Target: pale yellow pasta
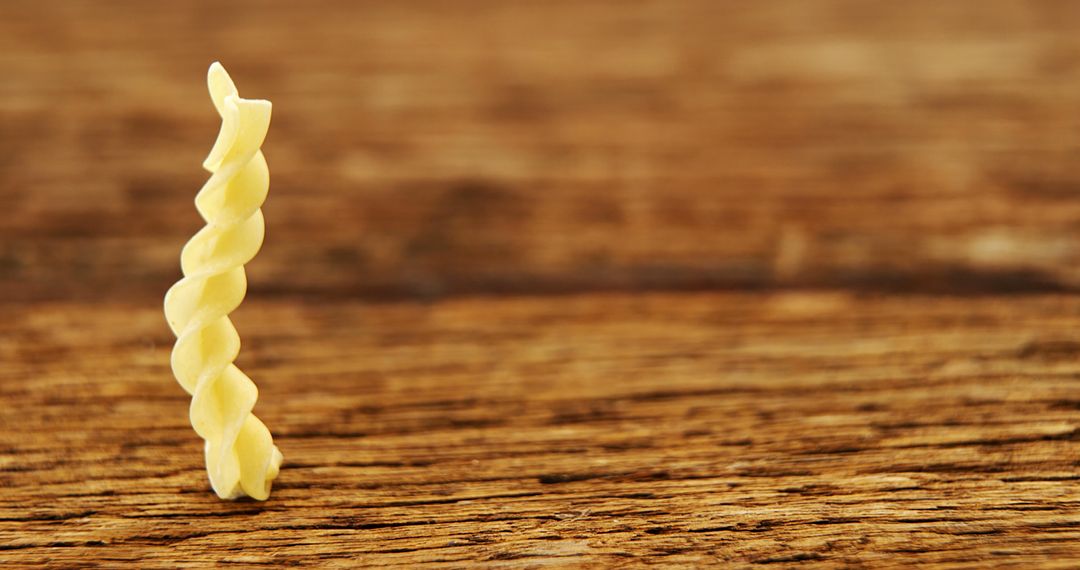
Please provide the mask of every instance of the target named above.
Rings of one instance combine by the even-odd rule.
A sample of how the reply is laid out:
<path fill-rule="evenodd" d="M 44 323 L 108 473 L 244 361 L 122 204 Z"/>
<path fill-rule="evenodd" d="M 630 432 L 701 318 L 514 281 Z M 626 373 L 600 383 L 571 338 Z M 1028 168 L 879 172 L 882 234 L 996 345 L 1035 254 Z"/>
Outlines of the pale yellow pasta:
<path fill-rule="evenodd" d="M 211 485 L 220 498 L 237 498 L 246 496 L 265 501 L 282 462 L 282 455 L 273 442 L 269 430 L 252 412 L 258 393 L 255 384 L 233 364 L 241 346 L 239 336 L 228 316 L 243 300 L 247 288 L 244 264 L 253 258 L 263 243 L 264 221 L 260 208 L 265 199 L 269 184 L 268 168 L 260 148 L 268 130 L 271 113 L 270 101 L 242 99 L 225 69 L 217 61 L 209 68 L 208 83 L 211 98 L 222 119 L 221 131 L 203 166 L 212 174 L 195 198 L 196 207 L 207 224 L 182 248 L 181 265 L 184 277 L 166 293 L 164 304 L 166 318 L 177 339 L 171 358 L 172 369 L 179 384 L 191 395 L 190 420 L 197 434 L 205 440 L 205 459 Z"/>

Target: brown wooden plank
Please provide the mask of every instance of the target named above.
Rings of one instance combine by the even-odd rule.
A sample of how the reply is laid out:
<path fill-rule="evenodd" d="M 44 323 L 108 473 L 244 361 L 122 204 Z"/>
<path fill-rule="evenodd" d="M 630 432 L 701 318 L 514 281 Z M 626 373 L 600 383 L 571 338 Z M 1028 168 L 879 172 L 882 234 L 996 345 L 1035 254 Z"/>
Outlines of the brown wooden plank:
<path fill-rule="evenodd" d="M 315 303 L 251 300 L 234 315 L 246 343 L 238 363 L 261 385 L 258 413 L 272 429 L 287 461 L 269 502 L 219 502 L 205 482 L 199 442 L 186 421 L 187 399 L 166 368 L 171 338 L 157 309 L 133 304 L 50 303 L 0 307 L 0 564 L 112 565 L 137 561 L 140 567 L 206 566 L 210 563 L 360 565 L 612 566 L 647 562 L 671 565 L 769 564 L 1072 567 L 1080 562 L 1080 474 L 1077 469 L 1080 300 L 1070 296 L 1009 297 L 862 297 L 849 294 L 697 294 L 692 293 L 460 299 L 435 303 Z"/>
<path fill-rule="evenodd" d="M 984 295 L 1070 291 L 1079 283 L 1075 159 L 1080 148 L 1080 4 L 1066 0 L 905 1 L 532 0 L 103 3 L 0 1 L 0 565 L 204 567 L 210 564 L 364 566 L 498 566 L 735 565 L 1076 567 L 1080 562 L 1078 300 L 1068 295 Z M 273 172 L 266 247 L 249 269 L 252 295 L 236 316 L 245 344 L 239 362 L 262 387 L 259 408 L 287 457 L 270 502 L 219 502 L 205 484 L 199 442 L 186 421 L 187 399 L 166 369 L 171 340 L 160 312 L 161 294 L 178 277 L 178 249 L 199 226 L 191 201 L 204 176 L 197 168 L 218 127 L 201 79 L 214 58 L 229 66 L 245 95 L 273 99 L 276 117 L 265 149 Z M 717 288 L 779 289 L 787 292 L 716 293 Z M 860 296 L 883 291 L 951 295 Z"/>
<path fill-rule="evenodd" d="M 1048 291 L 1080 284 L 1076 158 L 1080 153 L 1080 6 L 1068 0 L 1016 0 L 871 2 L 844 0 L 749 2 L 703 0 L 601 1 L 235 2 L 62 2 L 8 0 L 0 9 L 0 300 L 155 298 L 176 279 L 178 248 L 199 226 L 191 201 L 204 176 L 198 167 L 217 126 L 201 79 L 210 60 L 226 62 L 245 94 L 271 98 L 277 107 L 266 149 L 273 175 L 267 248 L 251 271 L 255 291 L 343 297 L 426 296 L 461 293 L 786 286 L 938 291 Z"/>

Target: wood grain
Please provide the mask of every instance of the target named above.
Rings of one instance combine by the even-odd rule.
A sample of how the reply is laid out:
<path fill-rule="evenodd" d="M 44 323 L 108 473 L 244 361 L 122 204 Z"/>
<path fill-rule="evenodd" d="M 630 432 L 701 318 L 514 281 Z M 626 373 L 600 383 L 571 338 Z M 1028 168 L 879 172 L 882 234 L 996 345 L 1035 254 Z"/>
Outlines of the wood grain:
<path fill-rule="evenodd" d="M 0 564 L 126 562 L 162 567 L 228 562 L 259 564 L 510 566 L 789 564 L 800 560 L 823 565 L 1076 565 L 1080 560 L 1080 480 L 1077 468 L 1080 299 L 1066 297 L 960 299 L 932 297 L 862 298 L 843 293 L 791 294 L 655 294 L 459 300 L 428 304 L 317 304 L 253 301 L 236 314 L 246 343 L 240 362 L 261 384 L 260 416 L 271 426 L 287 460 L 270 502 L 219 502 L 208 489 L 197 438 L 186 423 L 187 397 L 168 375 L 169 337 L 157 310 L 127 305 L 49 304 L 6 310 L 0 331 L 17 341 L 5 347 L 0 428 Z"/>
<path fill-rule="evenodd" d="M 110 567 L 311 566 L 575 567 L 1080 567 L 1080 204 L 1080 3 L 1067 0 L 766 0 L 485 0 L 185 2 L 0 1 L 0 566 Z M 245 96 L 271 98 L 275 116 L 265 148 L 272 174 L 266 247 L 249 267 L 250 298 L 234 316 L 245 343 L 238 362 L 260 385 L 259 411 L 287 458 L 270 502 L 219 502 L 206 484 L 199 440 L 187 423 L 188 398 L 170 376 L 161 295 L 179 276 L 178 249 L 201 226 L 191 200 L 206 176 L 198 167 L 219 126 L 202 81 L 213 59 L 227 65 Z"/>
<path fill-rule="evenodd" d="M 385 298 L 496 292 L 564 292 L 588 289 L 663 290 L 789 286 L 929 291 L 1048 291 L 1075 288 L 1080 281 L 1079 201 L 1080 93 L 1080 6 L 1069 0 L 904 1 L 776 0 L 767 2 L 579 0 L 355 2 L 169 2 L 60 2 L 7 0 L 0 8 L 0 232 L 0 299 L 155 298 L 177 278 L 177 247 L 200 226 L 190 201 L 206 175 L 198 167 L 218 127 L 202 81 L 208 63 L 220 58 L 246 94 L 274 100 L 274 122 L 265 148 L 273 175 L 267 249 L 251 272 L 259 293 Z"/>

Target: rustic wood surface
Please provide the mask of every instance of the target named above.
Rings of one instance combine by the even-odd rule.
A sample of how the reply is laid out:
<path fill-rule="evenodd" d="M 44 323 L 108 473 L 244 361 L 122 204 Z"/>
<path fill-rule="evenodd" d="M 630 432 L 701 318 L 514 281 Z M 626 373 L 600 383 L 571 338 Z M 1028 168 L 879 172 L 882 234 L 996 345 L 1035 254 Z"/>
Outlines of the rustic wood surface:
<path fill-rule="evenodd" d="M 202 81 L 209 62 L 218 58 L 231 70 L 244 94 L 274 101 L 274 121 L 265 148 L 272 174 L 267 251 L 251 269 L 255 293 L 398 297 L 463 293 L 789 286 L 842 286 L 933 291 L 1074 289 L 1080 282 L 1080 168 L 1080 4 L 1074 1 L 792 0 L 759 2 L 594 0 L 361 2 L 191 3 L 6 0 L 0 4 L 0 218 L 1 296 L 23 299 L 118 299 L 159 294 L 175 280 L 177 248 L 199 224 L 189 201 L 206 175 L 198 168 L 218 125 Z"/>
<path fill-rule="evenodd" d="M 1075 566 L 1080 559 L 1080 476 L 1077 469 L 1080 298 L 952 299 L 929 297 L 862 299 L 845 293 L 653 294 L 380 303 L 251 302 L 236 315 L 247 344 L 239 362 L 261 383 L 260 416 L 271 426 L 288 461 L 268 502 L 221 502 L 208 490 L 199 444 L 186 421 L 187 397 L 168 379 L 169 338 L 156 307 L 51 303 L 7 311 L 0 328 L 20 341 L 2 357 L 10 381 L 2 385 L 0 560 L 15 563 L 100 561 L 203 565 L 211 561 L 263 564 L 316 563 L 354 565 L 481 562 L 518 567 L 646 562 L 678 564 L 829 562 L 836 564 L 967 563 Z"/>
<path fill-rule="evenodd" d="M 0 565 L 94 566 L 321 565 L 567 566 L 995 566 L 1075 568 L 1080 564 L 1080 54 L 1080 3 L 1069 0 L 904 1 L 842 0 L 555 0 L 180 2 L 0 1 Z M 215 58 L 227 65 L 244 95 L 274 100 L 274 119 L 265 148 L 272 174 L 266 247 L 249 267 L 250 297 L 234 316 L 245 343 L 238 362 L 262 389 L 258 410 L 287 458 L 268 502 L 219 502 L 208 489 L 198 440 L 186 420 L 188 398 L 170 376 L 161 296 L 179 276 L 178 249 L 200 226 L 192 202 L 218 124 L 202 79 Z"/>

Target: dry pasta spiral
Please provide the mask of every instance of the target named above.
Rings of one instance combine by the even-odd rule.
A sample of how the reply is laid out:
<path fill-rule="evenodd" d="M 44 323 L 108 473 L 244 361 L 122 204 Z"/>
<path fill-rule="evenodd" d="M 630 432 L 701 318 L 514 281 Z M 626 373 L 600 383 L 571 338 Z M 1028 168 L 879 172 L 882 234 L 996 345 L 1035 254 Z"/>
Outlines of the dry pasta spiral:
<path fill-rule="evenodd" d="M 224 67 L 215 61 L 208 73 L 209 93 L 222 119 L 221 131 L 203 166 L 212 174 L 195 198 L 196 207 L 206 224 L 182 249 L 181 266 L 184 277 L 166 293 L 164 304 L 166 318 L 177 339 L 171 357 L 172 370 L 179 384 L 191 395 L 190 420 L 197 434 L 205 440 L 205 459 L 211 485 L 221 499 L 246 496 L 265 501 L 282 462 L 282 455 L 273 442 L 268 428 L 251 412 L 259 394 L 254 383 L 233 363 L 240 349 L 240 338 L 228 315 L 243 301 L 247 286 L 244 265 L 260 250 L 264 235 L 264 220 L 260 208 L 266 197 L 270 175 L 260 148 L 268 130 L 271 113 L 270 101 L 242 99 Z"/>

